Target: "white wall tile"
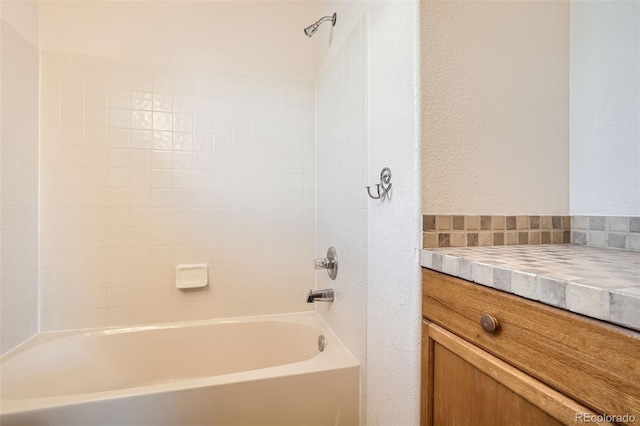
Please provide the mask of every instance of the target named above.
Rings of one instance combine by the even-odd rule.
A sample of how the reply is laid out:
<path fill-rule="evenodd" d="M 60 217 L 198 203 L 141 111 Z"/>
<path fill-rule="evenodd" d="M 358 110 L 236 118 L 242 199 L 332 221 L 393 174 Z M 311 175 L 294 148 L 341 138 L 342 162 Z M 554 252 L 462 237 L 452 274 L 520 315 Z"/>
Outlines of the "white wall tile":
<path fill-rule="evenodd" d="M 173 94 L 164 92 L 153 92 L 153 111 L 160 111 L 169 112 L 173 111 Z"/>
<path fill-rule="evenodd" d="M 99 87 L 94 87 L 86 86 L 85 89 L 85 104 L 95 106 L 107 106 L 108 104 L 109 97 L 107 89 Z"/>
<path fill-rule="evenodd" d="M 271 103 L 271 91 L 287 94 L 287 88 L 301 85 L 284 80 L 258 80 L 241 75 L 219 74 L 214 80 L 212 72 L 183 70 L 168 67 L 118 63 L 97 58 L 91 65 L 77 65 L 73 56 L 46 54 L 48 103 L 43 104 L 41 157 L 44 164 L 41 186 L 41 223 L 48 227 L 42 233 L 40 271 L 44 284 L 40 291 L 42 327 L 47 330 L 110 325 L 119 325 L 306 310 L 313 308 L 304 302 L 304 293 L 314 283 L 309 261 L 314 257 L 315 231 L 315 180 L 306 175 L 315 172 L 315 150 L 313 139 L 288 141 L 287 129 L 314 114 L 295 97 L 279 96 L 279 104 Z M 185 293 L 174 288 L 176 263 L 209 263 L 211 286 L 202 290 Z M 268 113 L 275 104 L 282 111 L 275 122 Z M 279 149 L 273 150 L 272 134 L 277 134 Z M 64 70 L 67 79 L 58 81 L 57 70 Z M 313 93 L 313 85 L 302 85 L 305 93 Z M 55 98 L 64 92 L 67 103 Z M 274 249 L 279 253 L 277 266 L 273 258 Z M 295 146 L 295 157 L 286 147 Z"/>
<path fill-rule="evenodd" d="M 84 124 L 87 126 L 106 127 L 107 123 L 107 109 L 103 107 L 93 106 L 88 105 L 84 107 Z"/>
<path fill-rule="evenodd" d="M 110 128 L 130 128 L 131 123 L 130 110 L 121 108 L 109 108 L 108 113 L 108 124 Z M 76 124 L 74 123 L 63 123 L 64 124 Z"/>
<path fill-rule="evenodd" d="M 131 128 L 134 129 L 147 129 L 147 130 L 151 129 L 152 116 L 150 111 L 139 111 L 135 110 L 131 112 Z"/>
<path fill-rule="evenodd" d="M 365 120 L 366 90 L 366 66 L 363 53 L 366 49 L 360 23 L 321 74 L 317 86 L 317 180 L 313 162 L 308 160 L 314 157 L 313 131 L 313 94 L 303 87 L 290 87 L 282 94 L 274 95 L 274 99 L 286 99 L 288 104 L 276 113 L 277 119 L 286 119 L 279 128 L 270 131 L 287 137 L 272 143 L 272 152 L 284 151 L 293 160 L 286 167 L 302 173 L 302 180 L 288 182 L 292 189 L 309 193 L 317 186 L 317 233 L 316 256 L 324 257 L 329 246 L 336 247 L 339 263 L 337 280 L 332 281 L 324 271 L 317 271 L 317 288 L 334 287 L 336 299 L 330 306 L 318 302 L 317 309 L 338 336 L 359 360 L 362 366 L 366 365 L 367 243 L 367 215 L 365 194 L 366 134 Z M 309 209 L 291 213 L 291 219 L 305 228 L 312 222 L 315 210 Z M 366 411 L 366 368 L 361 370 L 361 411 Z M 354 75 L 352 79 L 344 78 L 345 75 Z"/>
<path fill-rule="evenodd" d="M 169 131 L 173 130 L 173 117 L 171 113 L 153 112 L 153 129 L 163 131 Z"/>
<path fill-rule="evenodd" d="M 148 91 L 133 91 L 131 94 L 131 109 L 144 110 L 148 111 L 152 110 L 153 102 L 153 96 L 152 92 Z"/>
<path fill-rule="evenodd" d="M 84 71 L 83 67 L 79 64 L 68 62 L 63 62 L 59 64 L 60 68 L 60 80 L 64 83 L 84 84 Z"/>
<path fill-rule="evenodd" d="M 129 90 L 117 89 L 109 89 L 108 94 L 108 103 L 109 107 L 114 108 L 124 108 L 128 109 L 131 105 L 131 93 Z"/>
<path fill-rule="evenodd" d="M 63 103 L 84 104 L 84 86 L 76 84 L 63 83 L 58 86 L 60 91 L 59 94 L 59 100 Z"/>

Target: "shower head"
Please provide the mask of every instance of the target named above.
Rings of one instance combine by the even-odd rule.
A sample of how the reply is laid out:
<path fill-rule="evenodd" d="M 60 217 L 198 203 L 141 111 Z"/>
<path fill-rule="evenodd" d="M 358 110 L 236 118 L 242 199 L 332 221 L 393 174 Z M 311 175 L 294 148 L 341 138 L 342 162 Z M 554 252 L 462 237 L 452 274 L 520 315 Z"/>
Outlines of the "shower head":
<path fill-rule="evenodd" d="M 337 15 L 335 12 L 332 16 L 326 16 L 320 19 L 313 24 L 309 26 L 304 29 L 304 33 L 309 37 L 310 37 L 317 31 L 319 26 L 324 22 L 326 21 L 330 21 L 332 22 L 332 26 L 335 26 Z"/>

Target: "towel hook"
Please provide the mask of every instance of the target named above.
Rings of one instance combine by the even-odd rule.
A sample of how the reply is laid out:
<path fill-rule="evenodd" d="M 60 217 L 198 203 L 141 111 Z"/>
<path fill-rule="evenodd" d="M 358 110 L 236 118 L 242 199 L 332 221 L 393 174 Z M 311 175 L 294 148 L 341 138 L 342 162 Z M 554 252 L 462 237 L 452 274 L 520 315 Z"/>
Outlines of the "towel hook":
<path fill-rule="evenodd" d="M 382 169 L 380 176 L 380 184 L 376 184 L 376 189 L 377 195 L 374 195 L 371 193 L 370 186 L 366 186 L 367 191 L 369 196 L 373 199 L 381 199 L 383 200 L 390 197 L 390 191 L 392 187 L 391 178 L 391 172 L 390 168 L 386 167 Z"/>

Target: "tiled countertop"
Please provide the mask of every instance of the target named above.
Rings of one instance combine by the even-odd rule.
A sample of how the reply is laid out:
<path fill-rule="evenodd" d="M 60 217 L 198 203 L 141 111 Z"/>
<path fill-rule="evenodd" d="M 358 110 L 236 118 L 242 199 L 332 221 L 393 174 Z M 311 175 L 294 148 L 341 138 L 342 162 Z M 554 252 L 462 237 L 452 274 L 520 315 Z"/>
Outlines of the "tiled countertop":
<path fill-rule="evenodd" d="M 640 252 L 571 245 L 524 245 L 520 246 L 500 246 L 422 249 L 420 257 L 421 266 L 474 282 L 598 319 L 640 330 Z"/>

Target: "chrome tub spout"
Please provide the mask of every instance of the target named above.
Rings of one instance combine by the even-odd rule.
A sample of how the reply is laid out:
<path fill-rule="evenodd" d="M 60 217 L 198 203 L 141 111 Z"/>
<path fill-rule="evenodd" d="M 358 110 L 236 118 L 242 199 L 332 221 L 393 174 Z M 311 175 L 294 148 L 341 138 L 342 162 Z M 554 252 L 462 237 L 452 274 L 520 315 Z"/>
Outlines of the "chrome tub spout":
<path fill-rule="evenodd" d="M 315 291 L 309 290 L 309 292 L 306 299 L 307 303 L 312 303 L 317 301 L 324 302 L 334 302 L 334 290 L 330 288 L 328 289 L 317 290 Z"/>

